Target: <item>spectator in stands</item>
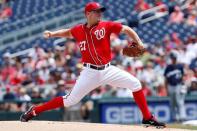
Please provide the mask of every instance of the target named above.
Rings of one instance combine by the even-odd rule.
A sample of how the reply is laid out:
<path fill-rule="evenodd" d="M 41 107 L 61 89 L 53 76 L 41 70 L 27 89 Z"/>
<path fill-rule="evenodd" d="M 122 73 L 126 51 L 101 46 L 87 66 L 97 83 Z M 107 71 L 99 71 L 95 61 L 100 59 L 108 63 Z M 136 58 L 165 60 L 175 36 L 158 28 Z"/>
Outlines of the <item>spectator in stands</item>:
<path fill-rule="evenodd" d="M 193 78 L 191 81 L 191 84 L 188 90 L 188 94 L 193 95 L 197 95 L 197 78 Z"/>
<path fill-rule="evenodd" d="M 2 22 L 6 20 L 7 19 L 12 16 L 12 9 L 8 6 L 6 4 L 0 12 L 0 22 Z"/>
<path fill-rule="evenodd" d="M 112 63 L 116 65 L 117 64 L 121 64 L 123 59 L 123 57 L 120 52 L 122 51 L 120 50 L 124 47 L 122 46 L 125 46 L 125 42 L 124 44 L 123 42 L 116 34 L 112 34 L 110 37 L 111 44 L 112 50 L 112 51 L 111 55 L 113 60 L 112 59 Z"/>
<path fill-rule="evenodd" d="M 121 44 L 123 44 L 121 39 L 115 34 L 112 34 L 110 37 L 111 45 L 112 47 L 121 46 L 123 45 Z"/>
<path fill-rule="evenodd" d="M 161 1 L 163 0 L 155 0 L 154 3 L 155 6 L 159 6 L 163 5 L 164 7 L 159 10 L 159 12 L 163 12 L 167 11 L 167 7 L 164 2 Z"/>
<path fill-rule="evenodd" d="M 63 55 L 59 53 L 58 54 L 56 53 L 54 57 L 56 66 L 56 68 L 62 68 L 65 63 L 66 63 L 66 59 L 65 59 L 64 55 Z M 67 57 L 68 59 L 68 56 Z M 69 55 L 69 57 L 70 57 L 70 56 Z"/>
<path fill-rule="evenodd" d="M 42 57 L 46 56 L 46 54 L 43 48 L 42 48 L 37 44 L 36 43 L 33 49 L 34 50 L 31 50 L 29 54 L 31 57 L 32 55 L 34 60 L 38 60 L 38 58 L 44 58 Z"/>
<path fill-rule="evenodd" d="M 48 65 L 50 69 L 50 70 L 54 70 L 56 67 L 56 65 L 54 57 L 56 55 L 54 53 L 50 48 L 47 53 L 47 57 Z"/>
<path fill-rule="evenodd" d="M 180 53 L 179 60 L 180 62 L 186 64 L 184 65 L 189 65 L 193 59 L 197 56 L 197 43 L 196 43 L 194 38 L 190 37 L 189 38 L 189 39 L 185 44 L 181 50 L 179 50 L 179 55 Z M 182 59 L 183 58 L 185 59 Z"/>
<path fill-rule="evenodd" d="M 73 87 L 76 81 L 77 77 L 73 71 L 74 70 L 68 69 L 64 70 L 67 71 L 62 73 L 62 78 L 66 81 L 67 87 Z"/>
<path fill-rule="evenodd" d="M 8 52 L 7 52 L 3 54 L 3 62 L 2 60 L 3 63 L 2 64 L 3 66 L 14 63 L 13 59 L 11 58 L 11 54 Z"/>
<path fill-rule="evenodd" d="M 191 87 L 192 83 L 192 81 L 196 79 L 195 75 L 193 69 L 192 71 L 189 67 L 185 67 L 185 72 L 184 81 L 187 88 L 187 89 Z"/>
<path fill-rule="evenodd" d="M 48 91 L 45 97 L 47 99 L 51 99 L 55 97 L 57 93 L 57 91 L 54 87 L 53 89 L 49 90 L 49 93 Z"/>
<path fill-rule="evenodd" d="M 143 92 L 145 96 L 152 96 L 152 92 L 150 88 L 151 87 L 148 87 L 145 81 L 141 81 Z"/>
<path fill-rule="evenodd" d="M 143 0 L 138 0 L 134 8 L 136 8 L 134 9 L 138 12 L 144 11 L 151 8 L 149 4 Z"/>
<path fill-rule="evenodd" d="M 0 0 L 0 10 L 1 12 L 1 7 L 5 2 L 5 0 Z"/>
<path fill-rule="evenodd" d="M 6 100 L 10 101 L 5 103 L 3 108 L 4 108 L 5 111 L 17 111 L 18 109 L 17 108 L 17 104 L 12 102 L 10 102 L 16 100 L 16 95 L 12 92 L 10 87 L 6 87 L 6 94 L 3 95 L 3 100 L 6 101 Z"/>
<path fill-rule="evenodd" d="M 2 9 L 9 1 L 10 0 L 0 0 L 0 13 Z"/>
<path fill-rule="evenodd" d="M 142 71 L 141 76 L 139 76 L 139 79 L 143 81 L 147 84 L 148 87 L 153 88 L 153 85 L 156 80 L 156 73 L 153 68 L 153 64 L 150 60 L 147 64 L 148 65 L 145 65 Z"/>
<path fill-rule="evenodd" d="M 94 104 L 91 100 L 87 100 L 89 101 L 82 102 L 82 104 L 80 108 L 80 112 L 81 116 L 83 119 L 83 120 L 88 121 L 90 118 L 90 114 L 93 109 L 93 104 Z"/>
<path fill-rule="evenodd" d="M 187 19 L 186 20 L 186 24 L 189 25 L 193 26 L 197 26 L 197 15 L 193 13 L 194 14 L 189 15 Z"/>
<path fill-rule="evenodd" d="M 166 34 L 163 39 L 163 40 L 165 51 L 169 52 L 170 50 L 175 48 L 175 44 L 171 39 L 169 34 Z"/>
<path fill-rule="evenodd" d="M 23 87 L 17 87 L 16 90 L 16 99 L 22 102 L 17 102 L 18 108 L 20 111 L 25 111 L 26 109 L 27 103 L 25 103 L 31 101 L 31 98 L 27 93 L 26 89 Z"/>
<path fill-rule="evenodd" d="M 38 71 L 39 78 L 43 80 L 45 84 L 47 83 L 50 78 L 50 71 L 47 64 L 48 63 L 42 65 L 42 66 Z"/>
<path fill-rule="evenodd" d="M 44 98 L 41 96 L 41 94 L 38 87 L 34 87 L 32 90 L 32 92 L 30 96 L 31 96 L 32 100 L 40 99 Z"/>
<path fill-rule="evenodd" d="M 196 10 L 197 4 L 196 0 L 189 0 L 187 1 L 186 2 L 183 6 L 184 14 L 185 19 L 186 18 L 189 18 L 187 17 L 193 13 L 196 14 L 197 12 Z"/>
<path fill-rule="evenodd" d="M 155 65 L 154 67 L 154 71 L 157 72 L 157 75 L 162 76 L 163 76 L 164 70 L 164 69 L 166 66 L 166 59 L 164 54 L 162 54 L 160 55 L 155 57 L 154 61 Z"/>
<path fill-rule="evenodd" d="M 23 83 L 26 79 L 27 75 L 25 71 L 24 64 L 22 60 L 23 59 L 21 59 L 18 57 L 16 57 L 15 60 L 15 66 L 16 72 L 15 73 L 11 73 L 13 74 L 13 78 L 10 79 L 10 83 L 11 85 L 15 85 L 15 86 Z"/>
<path fill-rule="evenodd" d="M 16 98 L 15 94 L 11 91 L 10 87 L 6 87 L 6 92 L 3 97 L 3 100 L 15 100 Z"/>
<path fill-rule="evenodd" d="M 184 68 L 182 64 L 177 63 L 177 52 L 173 51 L 172 50 L 170 54 L 171 64 L 167 65 L 166 69 L 165 70 L 164 75 L 166 79 L 166 81 L 165 85 L 168 91 L 170 98 L 170 104 L 172 116 L 174 121 L 181 121 L 185 120 L 186 117 L 185 106 L 184 102 L 185 98 L 186 90 L 183 90 L 184 85 L 183 84 Z"/>
<path fill-rule="evenodd" d="M 170 14 L 169 23 L 175 23 L 179 24 L 179 23 L 183 22 L 184 18 L 184 15 L 179 6 L 175 6 L 175 10 Z"/>
<path fill-rule="evenodd" d="M 196 12 L 197 2 L 196 0 L 190 0 L 186 1 L 186 6 L 188 10 L 192 11 L 192 9 L 195 13 Z"/>
<path fill-rule="evenodd" d="M 25 65 L 28 70 L 28 73 L 30 73 L 34 71 L 36 67 L 36 60 L 32 58 L 34 57 L 30 54 L 28 54 L 27 57 L 27 61 L 26 65 Z"/>
<path fill-rule="evenodd" d="M 69 55 L 77 57 L 79 57 L 81 56 L 78 56 L 79 50 L 75 42 L 71 40 L 69 40 L 65 43 L 64 47 L 65 45 L 64 54 L 65 56 Z"/>
<path fill-rule="evenodd" d="M 157 94 L 155 95 L 161 97 L 166 97 L 168 94 L 166 89 L 164 85 L 159 85 L 156 89 Z"/>
<path fill-rule="evenodd" d="M 101 99 L 102 97 L 102 91 L 100 86 L 99 88 L 97 88 L 91 92 L 91 99 L 97 100 L 95 99 Z"/>
<path fill-rule="evenodd" d="M 197 53 L 197 37 L 195 36 L 189 36 L 187 42 L 186 40 L 187 49 L 192 52 L 196 54 L 197 56 L 196 51 Z"/>
<path fill-rule="evenodd" d="M 189 66 L 191 70 L 192 69 L 194 72 L 195 74 L 196 72 L 195 76 L 197 77 L 197 55 L 191 62 Z"/>
<path fill-rule="evenodd" d="M 41 69 L 45 66 L 48 66 L 48 63 L 47 54 L 42 54 L 44 55 L 38 55 L 36 62 L 36 69 Z"/>
<path fill-rule="evenodd" d="M 4 64 L 2 69 L 1 70 L 1 74 L 0 74 L 2 78 L 2 81 L 6 84 L 10 84 L 10 80 L 14 78 L 16 73 L 17 73 L 16 67 L 11 63 L 11 60 L 10 60 Z M 4 58 L 7 59 L 9 58 Z"/>
<path fill-rule="evenodd" d="M 34 81 L 36 85 L 44 85 L 45 83 L 45 82 L 40 76 L 38 72 L 38 71 L 37 69 L 34 73 Z"/>
<path fill-rule="evenodd" d="M 21 101 L 31 101 L 31 97 L 27 94 L 26 89 L 23 87 L 19 88 L 18 89 L 17 99 Z"/>
<path fill-rule="evenodd" d="M 174 31 L 171 35 L 172 39 L 172 41 L 175 45 L 177 48 L 177 46 L 181 46 L 183 43 L 180 38 L 179 38 L 177 33 L 175 32 Z"/>
<path fill-rule="evenodd" d="M 56 96 L 63 96 L 67 94 L 69 92 L 66 92 L 66 88 L 65 81 L 63 80 L 59 80 L 57 86 L 57 92 Z"/>
<path fill-rule="evenodd" d="M 166 60 L 164 56 L 164 54 L 158 55 L 158 53 L 152 61 L 154 62 L 154 66 L 153 69 L 156 74 L 156 77 L 153 83 L 152 84 L 152 85 L 154 88 L 152 92 L 156 93 L 153 95 L 162 96 L 166 96 L 167 94 L 167 92 L 165 88 L 164 82 L 165 80 L 163 74 L 164 74 L 164 70 L 166 66 Z"/>
<path fill-rule="evenodd" d="M 73 69 L 71 70 L 75 70 L 75 67 L 78 62 L 80 62 L 81 58 L 80 56 L 81 56 L 79 49 L 77 46 L 77 45 L 74 41 L 68 40 L 65 44 L 65 48 L 63 52 L 64 53 L 60 55 L 65 59 L 66 57 L 66 61 L 65 64 L 70 67 Z"/>
<path fill-rule="evenodd" d="M 110 98 L 115 97 L 116 93 L 116 89 L 113 87 L 109 85 L 105 85 L 104 90 L 105 88 L 105 91 L 102 96 L 102 98 Z"/>
<path fill-rule="evenodd" d="M 12 0 L 0 0 L 0 4 L 5 4 L 9 2 L 10 1 Z M 14 1 L 15 0 L 13 0 L 13 1 Z"/>

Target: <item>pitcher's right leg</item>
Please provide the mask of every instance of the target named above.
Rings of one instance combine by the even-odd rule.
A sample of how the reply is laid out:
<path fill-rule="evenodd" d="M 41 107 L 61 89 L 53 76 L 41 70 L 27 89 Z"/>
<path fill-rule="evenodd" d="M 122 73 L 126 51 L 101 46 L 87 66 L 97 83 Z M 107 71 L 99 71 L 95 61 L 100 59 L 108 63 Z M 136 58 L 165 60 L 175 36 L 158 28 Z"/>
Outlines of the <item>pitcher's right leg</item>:
<path fill-rule="evenodd" d="M 20 119 L 22 122 L 26 122 L 30 120 L 34 117 L 45 111 L 50 110 L 57 108 L 64 107 L 62 106 L 68 107 L 73 105 L 77 103 L 87 94 L 94 89 L 100 85 L 99 82 L 98 72 L 95 70 L 87 69 L 85 68 L 81 73 L 73 89 L 68 95 L 61 97 L 57 97 L 43 104 L 36 106 L 32 107 L 25 112 L 25 113 L 21 115 Z"/>

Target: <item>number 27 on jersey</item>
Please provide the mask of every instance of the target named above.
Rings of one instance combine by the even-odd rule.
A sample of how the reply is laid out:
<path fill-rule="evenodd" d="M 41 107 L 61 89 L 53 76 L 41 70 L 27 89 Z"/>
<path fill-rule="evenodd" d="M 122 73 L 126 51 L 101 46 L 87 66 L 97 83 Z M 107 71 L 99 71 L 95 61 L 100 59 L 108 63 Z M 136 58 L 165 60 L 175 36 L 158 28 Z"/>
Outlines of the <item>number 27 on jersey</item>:
<path fill-rule="evenodd" d="M 79 47 L 81 51 L 85 51 L 86 49 L 86 41 L 82 41 L 79 43 Z"/>

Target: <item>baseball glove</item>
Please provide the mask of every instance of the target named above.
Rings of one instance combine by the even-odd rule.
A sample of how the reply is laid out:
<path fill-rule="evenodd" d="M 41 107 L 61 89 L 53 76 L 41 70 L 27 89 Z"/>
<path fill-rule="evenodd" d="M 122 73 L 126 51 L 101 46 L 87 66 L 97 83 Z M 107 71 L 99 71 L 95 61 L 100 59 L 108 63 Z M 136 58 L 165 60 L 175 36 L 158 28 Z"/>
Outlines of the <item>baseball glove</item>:
<path fill-rule="evenodd" d="M 132 43 L 131 45 L 124 47 L 122 52 L 123 54 L 124 55 L 130 57 L 138 57 L 142 55 L 146 50 L 143 46 L 140 46 L 136 43 Z"/>

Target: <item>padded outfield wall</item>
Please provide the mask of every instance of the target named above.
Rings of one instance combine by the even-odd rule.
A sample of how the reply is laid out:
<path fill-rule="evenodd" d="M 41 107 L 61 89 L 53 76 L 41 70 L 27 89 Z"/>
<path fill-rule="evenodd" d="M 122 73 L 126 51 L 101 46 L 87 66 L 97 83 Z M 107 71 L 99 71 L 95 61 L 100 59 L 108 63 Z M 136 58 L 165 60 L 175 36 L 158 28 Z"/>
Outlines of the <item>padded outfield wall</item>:
<path fill-rule="evenodd" d="M 133 100 L 128 98 L 124 99 L 104 99 L 97 101 L 96 107 L 93 114 L 94 117 L 93 117 L 92 121 L 96 122 L 105 123 L 120 123 L 125 124 L 136 123 L 140 123 L 142 119 L 141 113 L 140 112 L 137 106 Z M 149 97 L 148 100 L 148 104 L 151 111 L 160 121 L 169 123 L 172 122 L 172 113 L 174 113 L 175 112 L 170 112 L 170 109 L 169 98 L 165 97 Z M 187 120 L 197 120 L 197 96 L 189 96 L 191 97 L 186 97 L 186 112 Z"/>

